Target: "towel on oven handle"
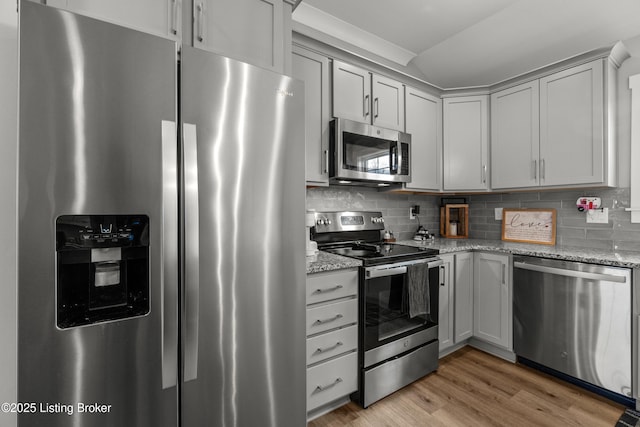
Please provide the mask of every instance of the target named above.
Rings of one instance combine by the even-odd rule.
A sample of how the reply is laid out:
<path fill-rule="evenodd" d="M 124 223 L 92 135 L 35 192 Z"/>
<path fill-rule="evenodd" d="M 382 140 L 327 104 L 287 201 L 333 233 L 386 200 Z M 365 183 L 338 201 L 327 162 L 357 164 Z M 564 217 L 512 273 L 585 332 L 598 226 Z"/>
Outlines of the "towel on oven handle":
<path fill-rule="evenodd" d="M 408 282 L 408 299 L 409 317 L 412 318 L 421 315 L 430 314 L 429 272 L 429 268 L 428 263 L 418 263 L 408 266 L 407 270 Z"/>

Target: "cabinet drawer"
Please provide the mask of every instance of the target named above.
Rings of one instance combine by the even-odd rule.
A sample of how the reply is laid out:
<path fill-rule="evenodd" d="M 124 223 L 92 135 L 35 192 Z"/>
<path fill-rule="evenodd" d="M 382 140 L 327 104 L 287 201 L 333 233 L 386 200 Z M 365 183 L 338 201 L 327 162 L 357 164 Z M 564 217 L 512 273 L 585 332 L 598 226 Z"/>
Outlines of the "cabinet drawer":
<path fill-rule="evenodd" d="M 317 307 L 307 309 L 307 326 L 306 330 L 307 336 L 319 333 L 325 331 L 344 326 L 357 322 L 357 298 L 331 303 Z"/>
<path fill-rule="evenodd" d="M 357 326 L 355 325 L 349 327 L 340 329 L 307 339 L 307 366 L 343 353 L 357 349 Z"/>
<path fill-rule="evenodd" d="M 326 363 L 321 364 L 307 370 L 307 411 L 310 411 L 320 406 L 347 395 L 357 390 L 357 353 L 352 353 Z"/>
<path fill-rule="evenodd" d="M 358 287 L 358 276 L 357 271 L 352 270 L 348 271 L 340 271 L 334 272 L 318 273 L 307 276 L 306 283 L 307 292 L 306 297 L 307 305 L 358 294 L 357 293 Z"/>

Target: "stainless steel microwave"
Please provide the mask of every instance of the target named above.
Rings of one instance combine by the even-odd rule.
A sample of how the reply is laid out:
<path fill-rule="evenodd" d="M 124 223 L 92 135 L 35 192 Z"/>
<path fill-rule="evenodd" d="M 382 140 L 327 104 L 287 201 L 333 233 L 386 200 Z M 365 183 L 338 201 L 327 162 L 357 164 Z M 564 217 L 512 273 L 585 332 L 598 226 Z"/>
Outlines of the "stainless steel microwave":
<path fill-rule="evenodd" d="M 344 119 L 337 118 L 331 121 L 330 130 L 330 182 L 334 184 L 353 184 L 358 185 L 367 184 L 382 185 L 407 182 L 411 181 L 410 169 L 411 163 L 411 135 L 403 132 L 374 126 Z"/>

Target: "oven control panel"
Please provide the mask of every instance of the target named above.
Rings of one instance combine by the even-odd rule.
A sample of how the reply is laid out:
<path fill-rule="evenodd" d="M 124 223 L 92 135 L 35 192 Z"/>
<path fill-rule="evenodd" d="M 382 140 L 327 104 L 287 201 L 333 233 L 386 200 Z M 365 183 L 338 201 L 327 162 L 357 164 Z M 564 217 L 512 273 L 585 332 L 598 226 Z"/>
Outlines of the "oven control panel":
<path fill-rule="evenodd" d="M 342 212 L 315 212 L 315 233 L 321 233 L 347 231 L 385 230 L 385 223 L 381 212 L 357 211 L 344 211 Z"/>

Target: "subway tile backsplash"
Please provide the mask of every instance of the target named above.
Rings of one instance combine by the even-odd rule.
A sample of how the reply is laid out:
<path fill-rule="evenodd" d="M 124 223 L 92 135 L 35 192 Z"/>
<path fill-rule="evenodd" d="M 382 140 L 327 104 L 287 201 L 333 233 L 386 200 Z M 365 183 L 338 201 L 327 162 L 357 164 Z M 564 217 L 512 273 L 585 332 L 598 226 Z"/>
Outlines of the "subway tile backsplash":
<path fill-rule="evenodd" d="M 534 192 L 480 194 L 466 196 L 470 206 L 470 237 L 484 239 L 501 239 L 501 221 L 494 219 L 494 209 L 498 207 L 509 208 L 555 208 L 557 212 L 557 244 L 616 250 L 633 250 L 640 251 L 640 224 L 631 224 L 630 213 L 623 210 L 629 206 L 630 194 L 629 188 L 593 189 Z M 439 235 L 439 206 L 441 196 L 383 192 L 373 189 L 358 187 L 307 188 L 307 209 L 314 209 L 318 211 L 365 210 L 381 211 L 385 219 L 387 229 L 393 231 L 399 240 L 411 239 L 418 226 L 418 220 L 409 220 L 409 208 L 414 205 L 420 205 L 419 223 L 437 236 Z M 602 198 L 603 206 L 609 209 L 609 222 L 602 224 L 586 222 L 586 214 L 577 210 L 575 203 L 580 196 L 593 196 Z"/>
<path fill-rule="evenodd" d="M 438 235 L 439 223 L 439 197 L 385 192 L 378 192 L 375 188 L 355 187 L 333 187 L 313 188 L 307 189 L 307 209 L 313 209 L 320 212 L 327 211 L 361 210 L 366 211 L 381 211 L 384 218 L 386 229 L 392 231 L 397 240 L 404 240 L 411 239 L 415 233 L 419 224 L 426 228 L 431 233 Z M 420 205 L 420 213 L 417 219 L 409 220 L 409 208 L 415 205 Z"/>

